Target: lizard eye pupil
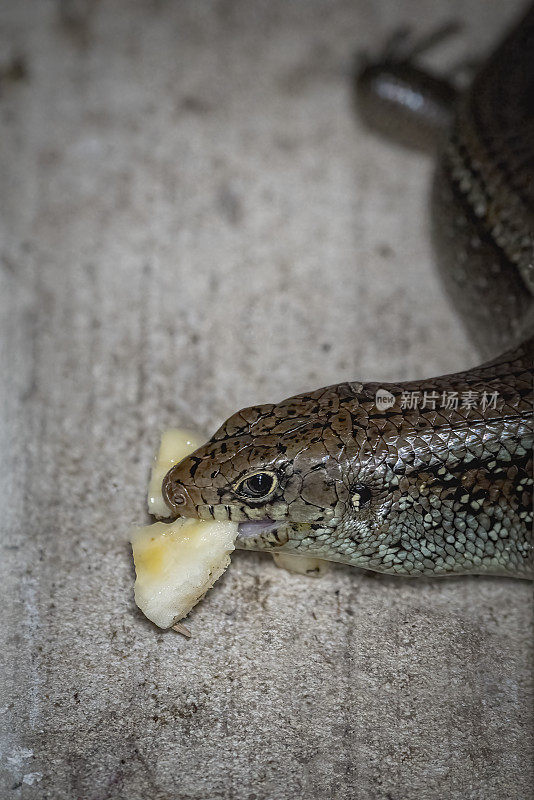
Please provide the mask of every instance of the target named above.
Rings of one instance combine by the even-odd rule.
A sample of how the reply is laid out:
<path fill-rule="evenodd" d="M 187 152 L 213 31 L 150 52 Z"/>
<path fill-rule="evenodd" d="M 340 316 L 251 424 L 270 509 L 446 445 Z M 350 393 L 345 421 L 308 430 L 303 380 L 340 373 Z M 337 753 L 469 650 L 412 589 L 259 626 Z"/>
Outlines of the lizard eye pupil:
<path fill-rule="evenodd" d="M 275 476 L 266 472 L 258 472 L 242 480 L 236 488 L 239 493 L 253 499 L 261 499 L 269 495 L 275 487 L 277 481 Z"/>

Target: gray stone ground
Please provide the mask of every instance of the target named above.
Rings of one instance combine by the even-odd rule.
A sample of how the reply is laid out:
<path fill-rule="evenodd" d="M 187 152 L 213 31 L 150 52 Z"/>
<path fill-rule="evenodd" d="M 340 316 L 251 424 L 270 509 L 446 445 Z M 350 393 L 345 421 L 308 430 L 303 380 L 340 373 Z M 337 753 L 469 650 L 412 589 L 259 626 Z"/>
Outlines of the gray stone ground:
<path fill-rule="evenodd" d="M 370 137 L 351 115 L 349 67 L 354 49 L 378 47 L 392 29 L 406 20 L 422 33 L 453 17 L 466 21 L 463 33 L 431 56 L 442 67 L 485 49 L 522 3 L 464 0 L 443 4 L 429 0 L 211 2 L 6 0 L 0 5 L 1 210 L 1 456 L 3 628 L 1 702 L 0 798 L 164 800 L 327 798 L 367 800 L 501 800 L 526 800 L 532 789 L 532 591 L 529 584 L 502 579 L 405 580 L 380 577 L 337 566 L 321 582 L 287 574 L 262 555 L 238 553 L 225 577 L 190 617 L 193 639 L 158 631 L 137 612 L 132 599 L 133 572 L 126 537 L 129 525 L 145 521 L 144 494 L 151 456 L 161 429 L 175 424 L 211 431 L 236 408 L 341 380 L 412 378 L 461 368 L 476 362 L 432 270 L 425 222 L 430 161 Z"/>

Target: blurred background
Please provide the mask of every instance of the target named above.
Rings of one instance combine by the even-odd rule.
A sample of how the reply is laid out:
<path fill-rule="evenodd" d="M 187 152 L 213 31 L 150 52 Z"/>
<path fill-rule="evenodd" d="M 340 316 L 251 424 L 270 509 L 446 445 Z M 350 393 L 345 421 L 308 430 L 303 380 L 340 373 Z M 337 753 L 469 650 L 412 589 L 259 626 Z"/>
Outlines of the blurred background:
<path fill-rule="evenodd" d="M 133 605 L 133 569 L 127 541 L 128 526 L 146 522 L 145 493 L 151 459 L 162 429 L 180 425 L 209 434 L 236 409 L 345 380 L 413 379 L 472 366 L 478 360 L 437 280 L 426 226 L 432 159 L 376 138 L 354 116 L 351 80 L 355 53 L 379 53 L 394 29 L 408 24 L 421 37 L 450 20 L 461 22 L 461 32 L 424 56 L 423 63 L 447 74 L 460 62 L 484 57 L 525 3 L 487 0 L 180 0 L 4 0 L 0 6 L 0 307 L 1 584 L 5 590 L 0 698 L 0 797 L 71 799 L 323 798 L 523 800 L 532 791 L 532 610 L 529 584 L 502 579 L 472 578 L 409 582 L 336 566 L 320 581 L 279 571 L 267 555 L 235 553 L 232 567 L 189 618 L 192 640 L 156 630 Z"/>

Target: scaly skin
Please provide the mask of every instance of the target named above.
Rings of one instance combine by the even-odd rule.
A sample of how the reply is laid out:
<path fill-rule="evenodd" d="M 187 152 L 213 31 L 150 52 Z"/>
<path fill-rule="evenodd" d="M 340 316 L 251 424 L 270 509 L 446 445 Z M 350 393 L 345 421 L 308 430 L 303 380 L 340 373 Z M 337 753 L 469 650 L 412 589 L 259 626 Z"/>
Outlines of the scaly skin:
<path fill-rule="evenodd" d="M 281 403 L 245 409 L 231 417 L 204 446 L 169 471 L 164 482 L 164 495 L 170 507 L 182 515 L 244 522 L 248 520 L 279 521 L 277 529 L 261 536 L 245 524 L 238 540 L 239 547 L 309 555 L 391 573 L 412 575 L 481 572 L 532 577 L 534 558 L 532 539 L 532 384 L 530 344 L 485 366 L 455 375 L 396 385 L 345 383 L 294 397 Z M 236 486 L 247 476 L 262 470 L 277 476 L 277 484 L 270 496 L 262 501 L 244 500 Z M 484 390 L 489 398 L 497 391 L 497 410 L 462 407 L 471 391 L 481 398 Z M 426 392 L 426 408 L 413 410 L 401 407 L 412 391 Z M 396 398 L 393 406 L 383 411 L 376 408 L 375 397 L 378 388 L 386 389 Z M 439 407 L 444 393 L 459 400 L 457 409 Z"/>
<path fill-rule="evenodd" d="M 278 404 L 247 408 L 232 416 L 204 446 L 169 471 L 162 486 L 167 504 L 176 514 L 241 522 L 237 547 L 292 553 L 348 563 L 377 571 L 411 576 L 486 573 L 528 578 L 534 576 L 534 555 L 532 535 L 533 339 L 529 339 L 486 365 L 457 374 L 402 384 L 343 383 L 291 398 Z M 449 289 L 482 345 L 490 351 L 527 333 L 532 311 L 534 145 L 531 88 L 534 83 L 534 12 L 530 13 L 485 65 L 461 101 L 437 171 L 433 201 L 434 235 L 440 267 Z M 268 489 L 254 499 L 243 481 L 262 473 Z M 384 409 L 376 406 L 375 396 L 379 388 L 391 392 L 391 405 Z M 419 91 L 434 91 L 439 84 L 426 81 Z M 364 75 L 362 81 L 368 104 L 371 91 Z M 386 74 L 395 74 L 390 53 Z M 416 409 L 407 407 L 415 396 L 421 401 Z M 376 81 L 376 66 L 366 72 Z M 402 62 L 403 81 L 410 73 Z M 436 103 L 427 102 L 422 107 L 436 109 Z"/>
<path fill-rule="evenodd" d="M 447 141 L 442 150 L 433 186 L 432 207 L 433 244 L 442 279 L 471 336 L 486 357 L 493 356 L 534 333 L 534 92 L 534 6 L 480 70 L 469 89 L 459 98 L 456 115 Z"/>

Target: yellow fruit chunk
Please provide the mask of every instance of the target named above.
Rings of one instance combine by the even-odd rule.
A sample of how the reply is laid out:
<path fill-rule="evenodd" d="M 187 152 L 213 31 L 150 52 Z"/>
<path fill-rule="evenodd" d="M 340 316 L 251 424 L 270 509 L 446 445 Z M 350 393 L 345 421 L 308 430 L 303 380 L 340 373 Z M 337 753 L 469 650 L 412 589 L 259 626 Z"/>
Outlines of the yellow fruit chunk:
<path fill-rule="evenodd" d="M 320 577 L 329 570 L 329 563 L 321 559 L 312 557 L 292 554 L 287 554 L 283 553 L 273 553 L 273 560 L 277 566 L 293 573 L 316 577 Z"/>
<path fill-rule="evenodd" d="M 213 585 L 230 564 L 230 554 L 234 549 L 234 542 L 237 535 L 237 524 L 229 522 L 215 522 L 180 518 L 170 524 L 159 522 L 149 526 L 133 529 L 130 538 L 136 571 L 135 601 L 144 614 L 158 626 L 164 628 L 170 627 L 183 618 Z"/>

